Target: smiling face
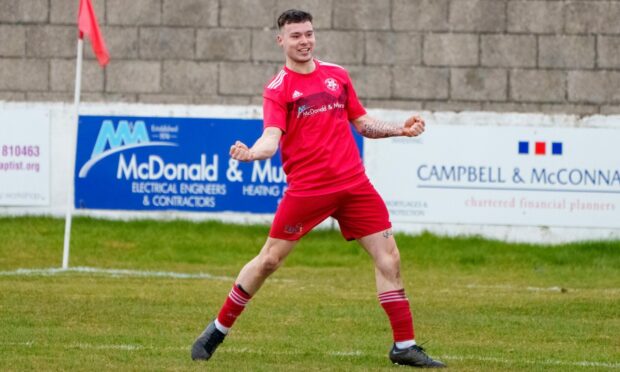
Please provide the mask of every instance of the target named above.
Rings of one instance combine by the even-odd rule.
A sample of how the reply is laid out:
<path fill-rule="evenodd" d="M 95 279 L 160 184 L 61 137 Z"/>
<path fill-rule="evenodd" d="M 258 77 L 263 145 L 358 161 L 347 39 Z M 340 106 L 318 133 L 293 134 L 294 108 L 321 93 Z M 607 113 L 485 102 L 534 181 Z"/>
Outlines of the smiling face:
<path fill-rule="evenodd" d="M 282 47 L 286 57 L 287 67 L 299 67 L 302 65 L 309 64 L 312 60 L 312 54 L 315 44 L 315 39 L 313 27 L 311 22 L 307 21 L 300 23 L 287 23 L 281 28 L 277 38 L 278 44 Z"/>

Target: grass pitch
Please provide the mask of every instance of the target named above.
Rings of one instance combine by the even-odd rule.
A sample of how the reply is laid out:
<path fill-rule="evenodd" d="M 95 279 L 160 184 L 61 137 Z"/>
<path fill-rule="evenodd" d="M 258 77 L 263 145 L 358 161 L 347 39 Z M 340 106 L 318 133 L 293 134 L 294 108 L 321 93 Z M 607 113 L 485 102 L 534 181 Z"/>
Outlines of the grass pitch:
<path fill-rule="evenodd" d="M 269 229 L 264 226 L 239 226 L 214 223 L 136 221 L 124 222 L 78 218 L 74 219 L 70 266 L 135 271 L 72 271 L 61 273 L 22 271 L 16 269 L 59 268 L 61 261 L 64 222 L 58 218 L 0 218 L 0 340 L 0 371 L 58 370 L 185 371 L 209 369 L 227 371 L 395 371 L 408 369 L 391 365 L 386 357 L 392 340 L 389 324 L 376 298 L 372 262 L 356 243 L 346 243 L 336 231 L 315 231 L 302 241 L 281 268 L 253 299 L 213 358 L 207 363 L 192 362 L 188 356 L 192 341 L 216 314 L 241 266 L 258 252 Z M 620 242 L 594 242 L 550 247 L 502 243 L 476 238 L 445 238 L 424 234 L 418 237 L 396 235 L 402 258 L 402 272 L 414 314 L 417 341 L 424 344 L 431 355 L 446 362 L 454 371 L 528 371 L 619 370 L 620 362 Z M 175 277 L 172 273 L 195 274 Z"/>

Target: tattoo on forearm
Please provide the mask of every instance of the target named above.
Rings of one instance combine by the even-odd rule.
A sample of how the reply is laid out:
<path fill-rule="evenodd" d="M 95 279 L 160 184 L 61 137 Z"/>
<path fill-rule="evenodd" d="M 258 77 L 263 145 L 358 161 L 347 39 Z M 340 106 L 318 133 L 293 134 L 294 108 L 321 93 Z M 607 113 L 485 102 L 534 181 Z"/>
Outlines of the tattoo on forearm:
<path fill-rule="evenodd" d="M 401 135 L 403 126 L 399 124 L 395 123 L 391 123 L 374 119 L 372 118 L 368 118 L 362 123 L 360 132 L 364 137 L 371 138 L 383 138 L 388 137 L 397 136 Z"/>

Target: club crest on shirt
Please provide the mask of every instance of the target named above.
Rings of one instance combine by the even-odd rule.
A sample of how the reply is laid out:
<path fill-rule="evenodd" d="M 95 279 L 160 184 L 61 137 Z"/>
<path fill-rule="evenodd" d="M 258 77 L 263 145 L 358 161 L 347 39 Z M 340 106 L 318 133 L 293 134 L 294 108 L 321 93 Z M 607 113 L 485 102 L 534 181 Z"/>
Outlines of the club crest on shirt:
<path fill-rule="evenodd" d="M 335 79 L 331 78 L 328 78 L 324 81 L 327 88 L 332 91 L 337 91 L 339 87 L 339 85 L 337 81 Z"/>

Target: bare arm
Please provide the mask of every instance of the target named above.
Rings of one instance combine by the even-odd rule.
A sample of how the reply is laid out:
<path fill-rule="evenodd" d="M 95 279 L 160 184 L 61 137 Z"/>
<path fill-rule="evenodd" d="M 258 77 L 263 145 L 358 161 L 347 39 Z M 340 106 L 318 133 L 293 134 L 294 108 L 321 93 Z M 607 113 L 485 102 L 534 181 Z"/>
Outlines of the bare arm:
<path fill-rule="evenodd" d="M 353 123 L 359 133 L 363 136 L 369 138 L 381 138 L 399 136 L 403 136 L 412 137 L 417 136 L 423 133 L 425 128 L 425 122 L 420 116 L 413 116 L 409 118 L 403 123 L 392 123 L 378 120 L 367 115 L 364 115 L 359 118 L 355 119 Z"/>
<path fill-rule="evenodd" d="M 266 127 L 262 134 L 250 149 L 244 142 L 238 141 L 230 147 L 230 156 L 234 159 L 246 162 L 257 160 L 263 160 L 271 157 L 276 153 L 282 133 L 280 129 L 273 127 Z"/>

